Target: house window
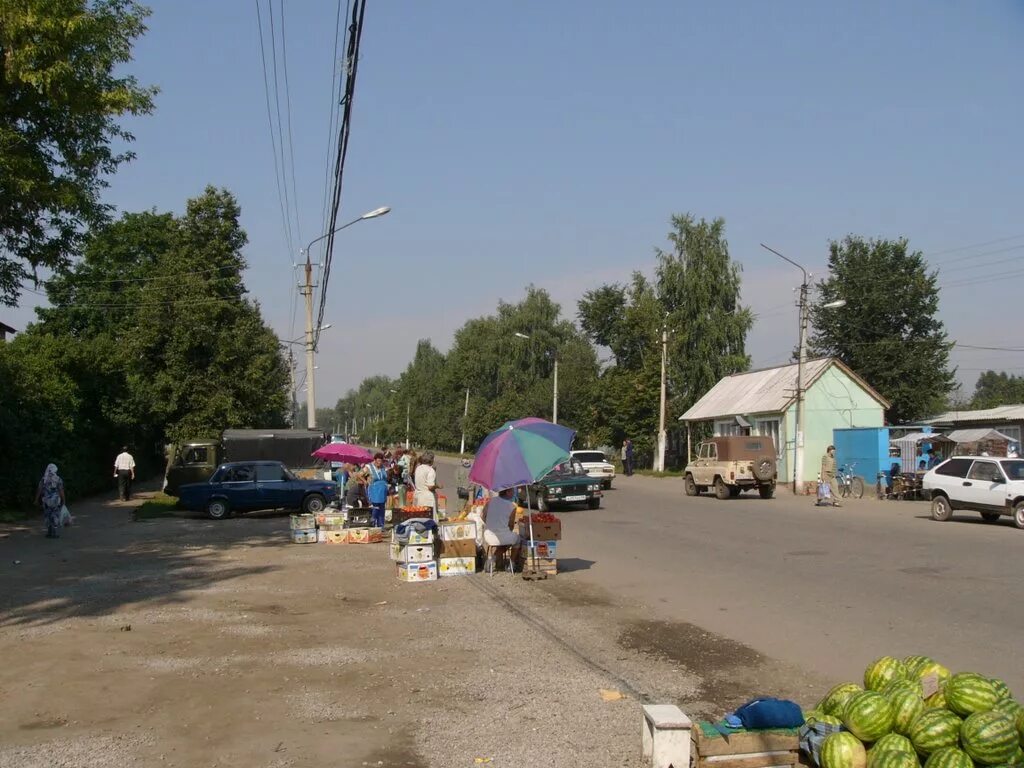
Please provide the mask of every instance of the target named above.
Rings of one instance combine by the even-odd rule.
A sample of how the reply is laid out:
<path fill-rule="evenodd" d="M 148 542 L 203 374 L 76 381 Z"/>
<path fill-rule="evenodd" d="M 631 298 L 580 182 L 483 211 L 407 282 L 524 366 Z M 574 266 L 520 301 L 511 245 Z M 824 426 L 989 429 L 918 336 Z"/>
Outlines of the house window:
<path fill-rule="evenodd" d="M 744 428 L 739 425 L 735 419 L 731 419 L 726 421 L 715 421 L 715 434 L 719 436 L 744 435 L 749 433 Z"/>
<path fill-rule="evenodd" d="M 771 438 L 775 446 L 776 452 L 780 451 L 780 419 L 766 419 L 756 421 L 755 426 L 758 435 L 766 436 Z"/>

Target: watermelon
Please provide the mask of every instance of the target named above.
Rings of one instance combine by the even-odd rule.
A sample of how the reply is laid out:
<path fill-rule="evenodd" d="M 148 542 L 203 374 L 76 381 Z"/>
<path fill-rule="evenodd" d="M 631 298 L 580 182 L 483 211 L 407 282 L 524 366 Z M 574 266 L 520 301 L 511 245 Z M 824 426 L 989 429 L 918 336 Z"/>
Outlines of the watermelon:
<path fill-rule="evenodd" d="M 1015 724 L 1021 745 L 1024 745 L 1024 707 L 1020 707 L 1015 714 Z"/>
<path fill-rule="evenodd" d="M 962 724 L 960 736 L 964 749 L 976 762 L 987 765 L 1001 764 L 1011 760 L 1019 747 L 1019 737 L 1013 721 L 1003 713 L 996 711 L 972 713 Z"/>
<path fill-rule="evenodd" d="M 924 701 L 926 708 L 934 708 L 943 709 L 947 708 L 947 704 L 944 689 L 940 688 L 937 692 L 927 697 Z"/>
<path fill-rule="evenodd" d="M 885 686 L 881 692 L 882 694 L 891 699 L 892 695 L 897 692 L 904 691 L 914 692 L 918 697 L 923 696 L 923 687 L 920 680 L 915 679 L 897 679 L 892 681 Z"/>
<path fill-rule="evenodd" d="M 928 660 L 917 668 L 917 678 L 923 681 L 926 677 L 935 676 L 941 685 L 950 678 L 951 674 L 950 670 L 943 665 L 933 660 Z"/>
<path fill-rule="evenodd" d="M 897 679 L 908 679 L 907 666 L 900 660 L 890 656 L 885 656 L 874 661 L 866 669 L 864 675 L 864 685 L 866 689 L 880 692 L 889 683 Z"/>
<path fill-rule="evenodd" d="M 909 675 L 916 677 L 918 676 L 918 671 L 925 663 L 932 662 L 934 663 L 934 660 L 927 656 L 921 655 L 912 655 L 904 658 L 903 661 L 907 669 Z"/>
<path fill-rule="evenodd" d="M 866 752 L 862 743 L 849 732 L 838 732 L 828 735 L 823 741 L 820 753 L 820 762 L 821 768 L 866 768 Z"/>
<path fill-rule="evenodd" d="M 948 680 L 944 688 L 945 699 L 949 709 L 963 717 L 974 713 L 987 711 L 992 709 L 999 699 L 996 689 L 989 679 L 974 673 L 967 672 L 954 675 Z"/>
<path fill-rule="evenodd" d="M 960 718 L 950 711 L 943 709 L 927 709 L 914 720 L 907 735 L 913 743 L 915 748 L 920 754 L 927 755 L 943 747 L 958 745 L 962 722 Z"/>
<path fill-rule="evenodd" d="M 909 753 L 901 750 L 888 750 L 879 752 L 876 748 L 872 748 L 868 753 L 868 768 L 920 768 L 920 763 L 916 754 L 912 752 Z"/>
<path fill-rule="evenodd" d="M 1012 694 L 1007 684 L 1002 680 L 998 678 L 989 678 L 994 687 L 999 700 L 1013 699 Z"/>
<path fill-rule="evenodd" d="M 869 766 L 871 763 L 871 754 L 876 752 L 897 751 L 903 751 L 916 756 L 916 751 L 911 741 L 904 736 L 894 733 L 890 733 L 877 740 L 868 752 L 869 762 Z"/>
<path fill-rule="evenodd" d="M 898 734 L 908 735 L 911 726 L 916 719 L 925 709 L 925 703 L 918 694 L 910 691 L 902 691 L 888 698 L 894 712 L 894 729 Z"/>
<path fill-rule="evenodd" d="M 840 717 L 847 700 L 854 694 L 863 691 L 862 687 L 855 683 L 850 682 L 846 683 L 842 683 L 832 688 L 815 708 L 829 715 Z"/>
<path fill-rule="evenodd" d="M 870 690 L 854 694 L 849 698 L 843 711 L 842 720 L 847 729 L 860 739 L 864 741 L 874 741 L 891 732 L 894 726 L 895 716 L 892 707 L 887 699 L 879 693 Z"/>
<path fill-rule="evenodd" d="M 953 746 L 949 746 L 937 750 L 931 754 L 925 763 L 925 768 L 974 768 L 973 762 L 967 753 Z"/>
<path fill-rule="evenodd" d="M 1014 719 L 1021 710 L 1021 705 L 1015 700 L 1011 698 L 1009 699 L 1003 699 L 997 702 L 992 711 L 999 711 Z"/>

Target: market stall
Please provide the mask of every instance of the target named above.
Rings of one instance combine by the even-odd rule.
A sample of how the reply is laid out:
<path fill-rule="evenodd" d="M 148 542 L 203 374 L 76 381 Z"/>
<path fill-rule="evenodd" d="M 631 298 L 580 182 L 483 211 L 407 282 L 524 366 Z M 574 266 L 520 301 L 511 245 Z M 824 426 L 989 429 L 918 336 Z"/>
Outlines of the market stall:
<path fill-rule="evenodd" d="M 960 429 L 951 431 L 947 437 L 955 443 L 955 452 L 959 455 L 976 455 L 1009 456 L 1012 448 L 1017 448 L 1015 439 L 994 429 L 988 428 L 975 428 L 973 429 Z"/>

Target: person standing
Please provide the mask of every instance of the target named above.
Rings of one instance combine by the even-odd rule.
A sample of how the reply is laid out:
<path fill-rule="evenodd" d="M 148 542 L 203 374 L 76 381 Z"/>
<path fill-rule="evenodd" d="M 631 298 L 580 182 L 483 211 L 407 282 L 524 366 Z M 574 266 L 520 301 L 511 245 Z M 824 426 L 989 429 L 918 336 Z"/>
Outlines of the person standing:
<path fill-rule="evenodd" d="M 388 472 L 384 465 L 384 455 L 379 452 L 374 455 L 372 463 L 367 465 L 366 470 L 368 477 L 368 485 L 367 494 L 372 510 L 372 526 L 378 528 L 385 528 L 385 508 L 389 489 Z"/>
<path fill-rule="evenodd" d="M 128 446 L 123 446 L 122 451 L 116 458 L 114 464 L 114 476 L 118 481 L 119 496 L 122 501 L 129 501 L 131 493 L 131 485 L 135 478 L 135 461 L 132 455 L 128 451 Z"/>
<path fill-rule="evenodd" d="M 835 446 L 829 445 L 821 461 L 821 481 L 829 486 L 831 493 L 831 506 L 839 506 L 838 498 L 839 494 L 838 484 L 836 479 L 837 473 L 837 465 L 835 455 Z"/>
<path fill-rule="evenodd" d="M 414 471 L 414 498 L 413 502 L 415 506 L 430 507 L 436 520 L 437 508 L 437 502 L 436 491 L 443 487 L 437 480 L 437 474 L 433 465 L 434 461 L 434 454 L 428 450 L 420 456 L 419 462 Z"/>
<path fill-rule="evenodd" d="M 37 487 L 35 502 L 42 505 L 47 538 L 58 538 L 61 524 L 61 511 L 66 502 L 64 485 L 55 464 L 49 463 Z"/>
<path fill-rule="evenodd" d="M 632 476 L 634 467 L 634 450 L 632 440 L 627 438 L 624 442 L 623 447 L 623 455 L 624 473 L 628 476 Z"/>

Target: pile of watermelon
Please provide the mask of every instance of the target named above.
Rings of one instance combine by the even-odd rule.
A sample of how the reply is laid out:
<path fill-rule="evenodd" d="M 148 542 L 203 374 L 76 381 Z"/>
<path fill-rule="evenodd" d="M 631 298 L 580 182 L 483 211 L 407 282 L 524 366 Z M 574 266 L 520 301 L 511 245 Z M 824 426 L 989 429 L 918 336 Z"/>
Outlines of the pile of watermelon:
<path fill-rule="evenodd" d="M 871 663 L 864 673 L 864 684 L 844 683 L 833 688 L 804 718 L 809 722 L 829 723 L 845 729 L 825 737 L 820 754 L 820 768 L 974 768 L 978 766 L 1024 768 L 1024 707 L 1015 700 L 1004 681 L 969 672 L 952 674 L 948 668 L 925 656 L 911 656 L 902 660 L 886 656 Z"/>

